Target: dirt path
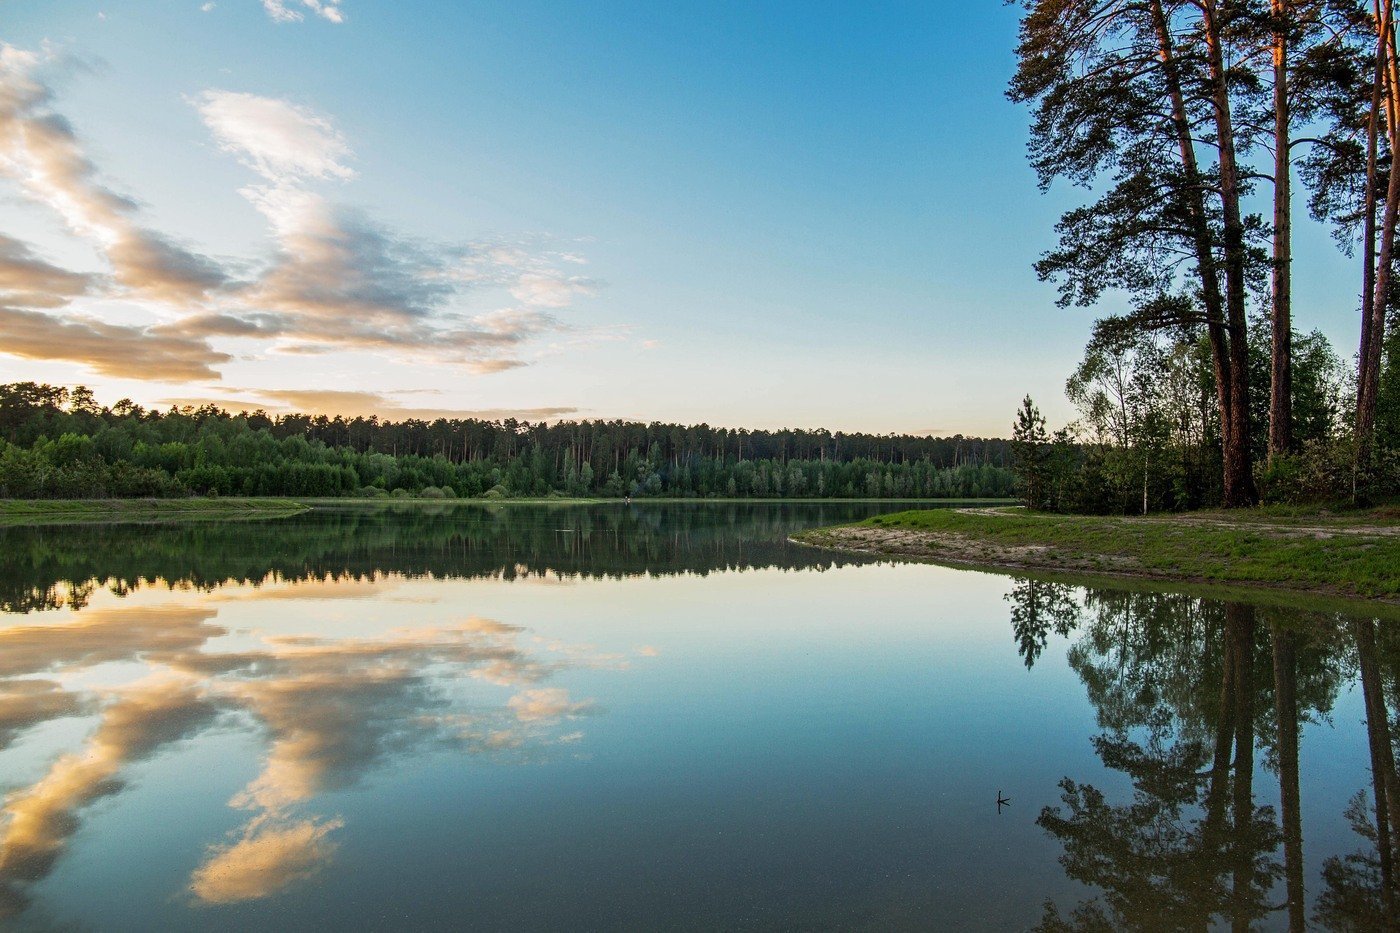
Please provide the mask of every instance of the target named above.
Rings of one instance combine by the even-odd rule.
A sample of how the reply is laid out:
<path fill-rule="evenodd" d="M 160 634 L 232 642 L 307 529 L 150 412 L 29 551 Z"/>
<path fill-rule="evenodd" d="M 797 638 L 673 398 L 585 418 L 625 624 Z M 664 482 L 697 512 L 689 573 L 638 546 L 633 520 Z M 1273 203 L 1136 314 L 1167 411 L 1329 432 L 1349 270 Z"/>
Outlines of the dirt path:
<path fill-rule="evenodd" d="M 1135 559 L 1121 555 L 1091 555 L 1046 545 L 1002 545 L 959 534 L 907 529 L 860 526 L 846 526 L 805 534 L 797 540 L 802 543 L 870 554 L 917 558 L 965 566 L 994 566 L 1016 569 L 1039 569 L 1144 576 L 1156 576 L 1144 572 Z"/>
<path fill-rule="evenodd" d="M 1400 524 L 1357 523 L 1353 520 L 1345 519 L 1332 523 L 1312 523 L 1246 518 L 1235 520 L 1207 515 L 1175 514 L 1128 518 L 1100 517 L 1100 521 L 1121 523 L 1136 522 L 1152 522 L 1168 525 L 1183 525 L 1269 532 L 1285 537 L 1292 535 L 1307 535 L 1322 539 L 1338 535 L 1381 536 L 1400 536 Z M 1033 517 L 1020 508 L 1010 509 L 1003 507 L 978 507 L 955 510 L 964 513 L 995 517 Z"/>

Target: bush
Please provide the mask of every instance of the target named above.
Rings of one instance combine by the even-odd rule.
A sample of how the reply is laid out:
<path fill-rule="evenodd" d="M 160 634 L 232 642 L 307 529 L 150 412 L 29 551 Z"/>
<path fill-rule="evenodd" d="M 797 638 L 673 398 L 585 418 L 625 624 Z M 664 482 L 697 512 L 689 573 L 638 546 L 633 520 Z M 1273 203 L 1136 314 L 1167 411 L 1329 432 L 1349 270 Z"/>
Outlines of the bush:
<path fill-rule="evenodd" d="M 1298 453 L 1276 456 L 1271 462 L 1256 465 L 1256 480 L 1262 502 L 1266 504 L 1298 504 L 1347 499 L 1352 496 L 1353 468 L 1353 451 L 1349 441 L 1321 440 L 1306 442 Z"/>

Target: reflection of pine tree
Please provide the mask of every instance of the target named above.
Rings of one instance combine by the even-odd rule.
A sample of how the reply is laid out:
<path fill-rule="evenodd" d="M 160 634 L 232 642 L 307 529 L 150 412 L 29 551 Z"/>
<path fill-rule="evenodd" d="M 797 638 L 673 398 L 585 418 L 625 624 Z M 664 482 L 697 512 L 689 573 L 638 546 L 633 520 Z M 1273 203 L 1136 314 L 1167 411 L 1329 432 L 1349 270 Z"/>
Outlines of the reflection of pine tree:
<path fill-rule="evenodd" d="M 1100 736 L 1094 744 L 1105 765 L 1129 775 L 1135 788 L 1131 805 L 1111 805 L 1097 788 L 1065 779 L 1061 782 L 1063 807 L 1046 807 L 1037 822 L 1066 847 L 1060 861 L 1069 877 L 1100 889 L 1102 895 L 1065 915 L 1049 903 L 1038 930 L 1205 929 L 1218 916 L 1248 923 L 1267 915 L 1272 909 L 1267 893 L 1281 870 L 1271 855 L 1280 841 L 1271 808 L 1250 806 L 1226 824 L 1216 824 L 1212 814 L 1224 811 L 1224 803 L 1211 798 L 1210 781 L 1201 770 L 1210 763 L 1206 747 L 1194 742 L 1140 745 L 1120 736 Z"/>
<path fill-rule="evenodd" d="M 1323 868 L 1323 889 L 1317 904 L 1317 920 L 1331 929 L 1353 931 L 1400 928 L 1397 904 L 1400 899 L 1395 867 L 1397 842 L 1396 817 L 1400 810 L 1400 780 L 1397 776 L 1389 699 L 1396 692 L 1396 641 L 1389 628 L 1378 630 L 1374 620 L 1361 618 L 1352 623 L 1357 669 L 1363 692 L 1372 777 L 1370 804 L 1366 790 L 1357 792 L 1344 812 L 1354 831 L 1368 843 L 1360 852 L 1327 859 Z"/>
<path fill-rule="evenodd" d="M 1180 727 L 1152 700 L 1153 710 L 1143 710 L 1147 739 L 1140 744 L 1121 730 L 1097 737 L 1094 746 L 1105 766 L 1128 775 L 1134 787 L 1133 803 L 1113 806 L 1098 789 L 1066 779 L 1061 782 L 1063 807 L 1045 807 L 1037 822 L 1065 845 L 1061 863 L 1069 877 L 1100 889 L 1100 897 L 1063 917 L 1053 904 L 1047 905 L 1042 930 L 1155 929 L 1208 928 L 1217 916 L 1242 929 L 1273 910 L 1267 894 L 1282 871 L 1273 854 L 1281 840 L 1271 808 L 1253 806 L 1254 707 L 1253 656 L 1254 620 L 1252 608 L 1227 605 L 1222 642 L 1221 702 L 1213 750 L 1197 738 L 1181 738 Z"/>
<path fill-rule="evenodd" d="M 1031 668 L 1044 650 L 1051 632 L 1065 638 L 1078 626 L 1081 609 L 1072 596 L 1073 589 L 1066 585 L 1021 578 L 1003 598 L 1012 603 L 1011 619 L 1014 637 L 1027 668 Z"/>
<path fill-rule="evenodd" d="M 1039 930 L 1206 929 L 1222 923 L 1240 930 L 1283 909 L 1290 929 L 1303 929 L 1302 829 L 1297 804 L 1298 722 L 1330 711 L 1340 681 L 1351 672 L 1347 649 L 1352 634 L 1341 619 L 1170 594 L 1088 589 L 1083 591 L 1068 660 L 1083 681 L 1104 733 L 1093 741 L 1103 765 L 1127 776 L 1134 787 L 1131 802 L 1117 805 L 1095 786 L 1064 779 L 1061 805 L 1044 809 L 1038 823 L 1065 846 L 1061 862 L 1070 877 L 1098 888 L 1100 895 L 1067 910 L 1047 903 Z M 1052 594 L 1023 582 L 1011 592 L 1013 633 L 1027 656 L 1039 657 L 1057 605 L 1075 602 L 1073 590 Z M 1271 808 L 1254 805 L 1255 750 L 1280 777 L 1283 833 Z M 1281 879 L 1286 898 L 1274 889 Z M 1366 878 L 1354 871 L 1343 879 Z"/>
<path fill-rule="evenodd" d="M 1345 816 L 1355 832 L 1370 844 L 1366 849 L 1341 857 L 1332 856 L 1324 862 L 1322 873 L 1323 889 L 1316 904 L 1316 920 L 1327 929 L 1345 933 L 1381 930 L 1386 928 L 1382 891 L 1381 865 L 1377 852 L 1377 837 L 1374 813 L 1365 790 L 1357 792 L 1346 809 Z"/>

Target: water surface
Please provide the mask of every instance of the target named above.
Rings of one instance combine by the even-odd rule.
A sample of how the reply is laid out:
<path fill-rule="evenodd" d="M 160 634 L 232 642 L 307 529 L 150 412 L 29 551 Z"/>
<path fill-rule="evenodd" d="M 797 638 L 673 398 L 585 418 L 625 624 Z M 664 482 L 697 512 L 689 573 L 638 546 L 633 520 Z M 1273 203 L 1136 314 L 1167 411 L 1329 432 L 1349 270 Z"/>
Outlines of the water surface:
<path fill-rule="evenodd" d="M 22 929 L 1048 929 L 1317 928 L 1373 929 L 1388 903 L 1390 817 L 1376 818 L 1372 767 L 1400 811 L 1392 745 L 1400 638 L 1370 617 L 1120 588 L 1092 588 L 824 553 L 786 541 L 792 531 L 902 507 L 894 504 L 705 504 L 566 506 L 447 504 L 322 509 L 285 519 L 0 529 L 0 925 Z"/>

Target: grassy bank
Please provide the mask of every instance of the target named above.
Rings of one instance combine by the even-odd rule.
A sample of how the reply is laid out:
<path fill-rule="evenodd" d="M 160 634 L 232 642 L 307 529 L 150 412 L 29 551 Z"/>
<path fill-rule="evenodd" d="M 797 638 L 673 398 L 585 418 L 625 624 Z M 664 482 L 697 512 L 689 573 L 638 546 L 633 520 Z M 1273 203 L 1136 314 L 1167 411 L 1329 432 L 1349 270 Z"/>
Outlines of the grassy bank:
<path fill-rule="evenodd" d="M 961 565 L 1240 586 L 1271 587 L 1335 596 L 1374 598 L 1400 604 L 1400 513 L 1393 509 L 1338 514 L 1254 510 L 1143 517 L 1068 516 L 1033 513 L 1017 508 L 912 510 L 873 518 L 856 524 L 801 533 L 796 540 L 821 546 Z"/>
<path fill-rule="evenodd" d="M 143 521 L 181 519 L 280 516 L 305 511 L 308 506 L 296 500 L 273 498 L 187 498 L 181 499 L 24 500 L 0 500 L 0 526 L 63 524 L 90 522 Z"/>

